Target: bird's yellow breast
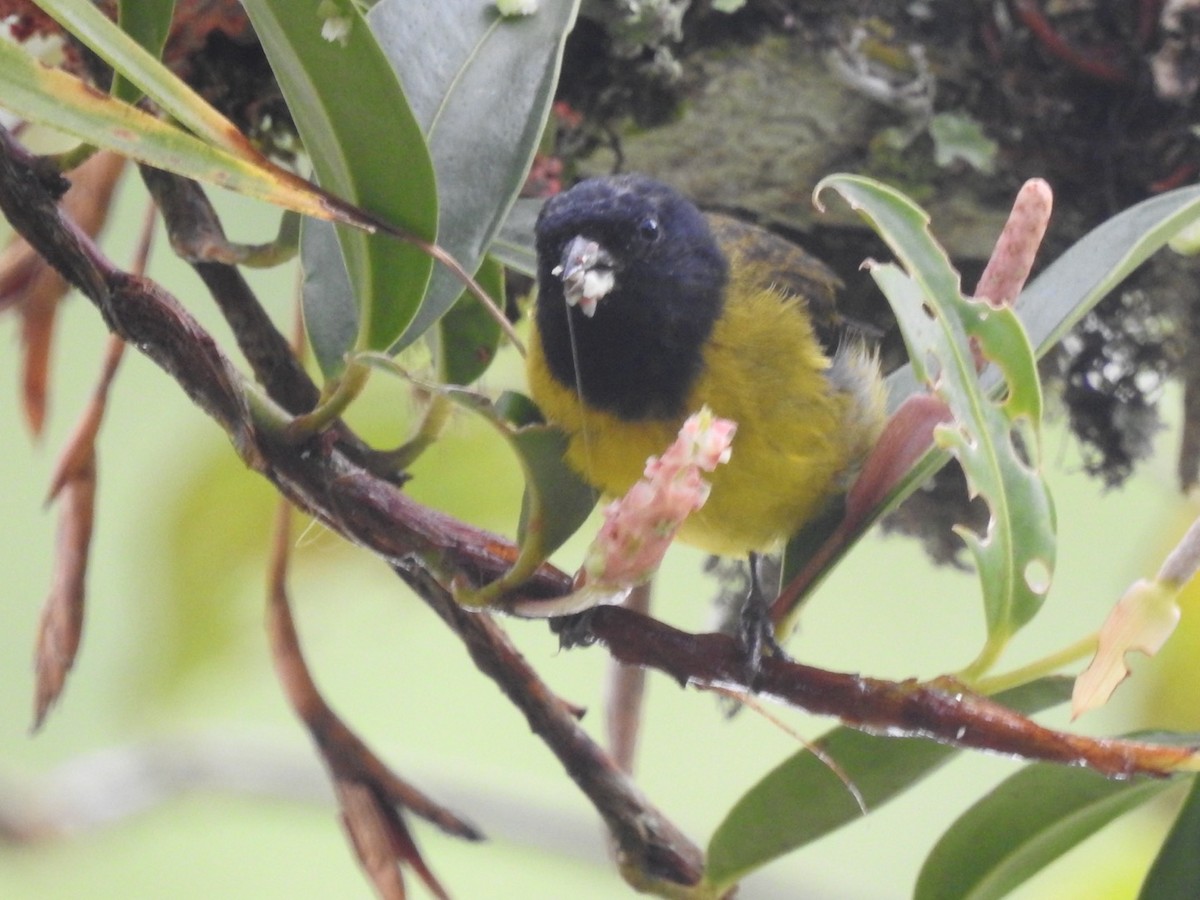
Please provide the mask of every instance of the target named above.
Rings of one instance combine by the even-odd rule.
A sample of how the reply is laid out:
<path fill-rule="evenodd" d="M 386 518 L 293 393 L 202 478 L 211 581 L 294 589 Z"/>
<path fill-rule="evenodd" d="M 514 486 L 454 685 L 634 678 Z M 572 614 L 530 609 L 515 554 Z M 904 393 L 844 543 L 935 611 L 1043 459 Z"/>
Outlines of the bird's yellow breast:
<path fill-rule="evenodd" d="M 709 475 L 713 487 L 707 504 L 684 525 L 680 538 L 710 552 L 729 555 L 768 549 L 787 538 L 847 487 L 847 480 L 877 435 L 883 409 L 863 415 L 854 393 L 840 390 L 829 380 L 830 362 L 820 348 L 806 314 L 775 291 L 758 289 L 735 278 L 729 286 L 729 298 L 705 346 L 702 369 L 689 395 L 684 414 L 672 420 L 629 421 L 584 405 L 575 389 L 554 379 L 547 367 L 539 334 L 532 332 L 527 365 L 530 391 L 546 417 L 569 434 L 568 462 L 607 496 L 620 496 L 640 478 L 648 456 L 660 454 L 672 443 L 685 416 L 707 404 L 716 415 L 738 423 L 730 461 Z"/>

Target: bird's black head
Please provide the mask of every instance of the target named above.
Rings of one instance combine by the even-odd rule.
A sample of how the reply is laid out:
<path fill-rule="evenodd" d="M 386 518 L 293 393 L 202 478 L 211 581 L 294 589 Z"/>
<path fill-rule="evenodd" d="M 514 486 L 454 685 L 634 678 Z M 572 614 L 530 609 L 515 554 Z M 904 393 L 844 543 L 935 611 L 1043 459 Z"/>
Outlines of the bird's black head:
<path fill-rule="evenodd" d="M 727 275 L 727 264 L 699 210 L 673 189 L 643 175 L 624 175 L 589 179 L 546 201 L 535 228 L 538 263 L 537 321 L 550 371 L 563 384 L 580 390 L 587 403 L 630 419 L 677 416 L 683 412 L 687 393 L 701 366 L 703 346 L 721 312 Z"/>

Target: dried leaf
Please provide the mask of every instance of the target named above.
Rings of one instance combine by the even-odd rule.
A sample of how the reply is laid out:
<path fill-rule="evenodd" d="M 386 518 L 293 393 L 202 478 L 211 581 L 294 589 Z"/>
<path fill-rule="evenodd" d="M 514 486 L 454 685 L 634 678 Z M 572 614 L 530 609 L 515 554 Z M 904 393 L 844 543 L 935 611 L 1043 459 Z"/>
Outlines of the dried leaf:
<path fill-rule="evenodd" d="M 1152 657 L 1172 634 L 1181 616 L 1178 594 L 1200 567 L 1200 519 L 1197 519 L 1163 562 L 1154 580 L 1139 580 L 1130 587 L 1118 602 L 1100 630 L 1096 654 L 1089 666 L 1076 680 L 1072 701 L 1072 715 L 1076 716 L 1104 705 L 1117 687 L 1130 674 L 1125 659 L 1127 652 L 1138 651 Z"/>
<path fill-rule="evenodd" d="M 23 406 L 27 422 L 34 437 L 41 434 L 45 419 L 50 351 L 58 303 L 69 289 L 66 281 L 22 239 L 14 239 L 0 254 L 0 310 L 14 305 L 23 317 L 22 344 L 24 349 Z M 63 199 L 64 212 L 89 236 L 95 237 L 106 222 L 115 188 L 126 161 L 113 153 L 99 152 L 71 173 L 72 186 Z"/>
<path fill-rule="evenodd" d="M 49 710 L 60 696 L 79 647 L 84 616 L 85 582 L 89 547 L 92 534 L 96 476 L 94 456 L 75 466 L 73 476 L 61 490 L 54 581 L 40 618 L 35 655 L 36 687 L 33 731 L 40 729 Z"/>
<path fill-rule="evenodd" d="M 87 563 L 93 525 L 96 476 L 95 439 L 101 423 L 110 387 L 123 354 L 124 342 L 114 335 L 109 339 L 105 359 L 93 395 L 63 449 L 52 477 L 48 501 L 58 499 L 60 506 L 54 581 L 41 618 L 36 654 L 37 679 L 34 730 L 39 729 L 48 711 L 60 694 L 77 652 L 82 631 Z"/>
<path fill-rule="evenodd" d="M 22 370 L 22 407 L 27 425 L 33 437 L 38 438 L 42 434 L 46 417 L 51 349 L 58 304 L 66 289 L 66 283 L 39 258 L 37 262 L 39 271 L 33 276 L 39 284 L 39 289 L 29 293 L 19 308 L 22 321 L 20 338 L 24 355 Z"/>
<path fill-rule="evenodd" d="M 1097 652 L 1090 665 L 1077 679 L 1072 697 L 1072 717 L 1104 705 L 1117 687 L 1130 673 L 1125 658 L 1128 652 L 1139 651 L 1150 657 L 1159 650 L 1176 627 L 1180 617 L 1180 610 L 1176 600 L 1178 592 L 1157 581 L 1138 580 L 1123 595 L 1101 628 Z"/>
<path fill-rule="evenodd" d="M 95 440 L 102 422 L 107 402 L 109 389 L 124 351 L 124 342 L 114 335 L 110 337 L 103 366 L 92 396 L 77 421 L 61 452 L 52 475 L 48 492 L 47 503 L 56 498 L 66 485 L 78 477 L 89 467 L 94 467 L 95 457 Z"/>
<path fill-rule="evenodd" d="M 449 900 L 449 895 L 425 863 L 400 812 L 370 786 L 357 780 L 338 778 L 334 784 L 342 813 L 342 820 L 360 861 L 382 898 L 401 898 L 405 896 L 402 867 L 396 863 L 410 865 L 436 899 Z"/>
<path fill-rule="evenodd" d="M 481 836 L 478 830 L 440 806 L 395 775 L 337 715 L 319 692 L 302 652 L 291 614 L 286 582 L 290 556 L 290 506 L 281 501 L 276 522 L 268 582 L 268 608 L 267 623 L 277 675 L 297 715 L 303 720 L 332 776 L 347 834 L 363 867 L 381 897 L 397 900 L 406 897 L 400 863 L 411 865 L 436 898 L 449 898 L 422 858 L 404 822 L 400 809 L 408 809 L 455 835 L 473 840 Z"/>
<path fill-rule="evenodd" d="M 338 780 L 335 785 L 344 826 L 361 864 L 380 896 L 386 900 L 404 900 L 406 893 L 401 870 L 397 864 L 393 831 L 395 825 L 403 826 L 389 808 L 379 800 L 370 788 L 359 782 Z"/>

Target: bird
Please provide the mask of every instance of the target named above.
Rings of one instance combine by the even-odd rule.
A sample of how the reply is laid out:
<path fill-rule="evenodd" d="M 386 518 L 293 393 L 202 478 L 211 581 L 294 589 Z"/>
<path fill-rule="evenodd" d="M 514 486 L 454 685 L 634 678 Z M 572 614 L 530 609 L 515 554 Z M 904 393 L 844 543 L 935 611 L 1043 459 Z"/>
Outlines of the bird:
<path fill-rule="evenodd" d="M 546 200 L 534 226 L 538 278 L 526 362 L 529 391 L 546 420 L 567 434 L 566 462 L 603 496 L 619 497 L 642 476 L 647 458 L 668 448 L 687 416 L 703 407 L 737 424 L 729 461 L 708 475 L 712 487 L 706 504 L 684 522 L 677 538 L 718 556 L 751 557 L 752 586 L 755 555 L 771 552 L 845 493 L 883 428 L 886 398 L 877 355 L 862 340 L 838 338 L 839 323 L 834 302 L 840 281 L 824 264 L 794 244 L 768 230 L 725 215 L 704 212 L 674 188 L 649 176 L 632 173 L 589 178 Z"/>

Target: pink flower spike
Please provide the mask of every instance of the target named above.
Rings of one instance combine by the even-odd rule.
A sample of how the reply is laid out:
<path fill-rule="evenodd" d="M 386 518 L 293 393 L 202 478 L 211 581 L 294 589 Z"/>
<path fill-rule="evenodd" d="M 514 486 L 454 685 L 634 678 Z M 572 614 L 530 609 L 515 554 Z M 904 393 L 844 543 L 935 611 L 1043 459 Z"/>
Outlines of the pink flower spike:
<path fill-rule="evenodd" d="M 610 502 L 603 511 L 604 521 L 585 556 L 575 580 L 578 589 L 571 594 L 548 602 L 542 601 L 520 604 L 512 609 L 517 614 L 544 617 L 572 614 L 597 605 L 621 603 L 634 587 L 652 578 L 684 520 L 706 503 L 711 487 L 702 474 L 729 460 L 736 423 L 718 418 L 706 407 L 687 419 L 673 444 L 662 455 L 648 459 L 642 479 L 635 483 L 621 499 Z"/>
<path fill-rule="evenodd" d="M 654 574 L 683 521 L 706 502 L 711 487 L 700 472 L 709 471 L 730 458 L 730 445 L 736 429 L 736 423 L 720 419 L 705 408 L 685 421 L 675 442 L 661 456 L 648 459 L 643 476 L 620 500 L 610 503 L 604 512 L 605 521 L 585 557 L 583 573 L 588 584 L 613 589 L 644 583 Z"/>

